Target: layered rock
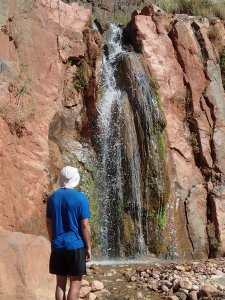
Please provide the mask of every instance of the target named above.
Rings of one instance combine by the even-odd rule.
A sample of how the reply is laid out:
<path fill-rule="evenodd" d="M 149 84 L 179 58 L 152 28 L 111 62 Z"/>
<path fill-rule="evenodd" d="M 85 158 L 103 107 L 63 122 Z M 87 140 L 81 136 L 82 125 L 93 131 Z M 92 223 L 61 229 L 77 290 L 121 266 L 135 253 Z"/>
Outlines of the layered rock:
<path fill-rule="evenodd" d="M 52 133 L 60 138 L 61 127 L 62 123 L 68 127 L 72 137 L 77 137 L 83 128 L 87 128 L 88 124 L 86 115 L 87 111 L 84 102 L 84 89 L 91 86 L 85 100 L 93 101 L 95 97 L 95 78 L 94 73 L 96 57 L 99 50 L 99 37 L 89 27 L 91 15 L 91 10 L 79 6 L 75 3 L 69 5 L 57 0 L 19 1 L 11 1 L 0 3 L 0 24 L 1 28 L 0 35 L 1 48 L 0 53 L 1 78 L 0 87 L 0 163 L 2 171 L 0 177 L 0 208 L 2 212 L 0 218 L 0 225 L 7 229 L 33 233 L 44 233 L 44 215 L 45 207 L 43 203 L 50 191 L 50 183 L 58 183 L 56 174 L 63 163 L 62 151 L 54 141 L 47 140 Z M 81 66 L 85 66 L 83 72 Z"/>
<path fill-rule="evenodd" d="M 133 11 L 134 10 L 141 6 L 145 6 L 143 5 L 148 3 L 148 1 L 146 0 L 130 0 L 132 1 L 124 0 L 117 0 L 113 1 L 107 0 L 77 0 L 79 1 L 71 0 L 64 0 L 64 2 L 70 3 L 77 2 L 87 7 L 92 9 L 95 19 L 103 21 L 113 20 L 118 23 L 125 24 L 130 20 L 130 16 Z"/>
<path fill-rule="evenodd" d="M 223 195 L 224 181 L 225 111 L 225 102 L 219 62 L 219 53 L 225 44 L 224 37 L 224 25 L 218 19 L 210 24 L 207 19 L 180 15 L 167 15 L 155 6 L 144 7 L 141 12 L 135 12 L 128 27 L 133 45 L 137 50 L 142 52 L 151 78 L 158 83 L 161 97 L 161 107 L 164 113 L 167 123 L 165 134 L 167 146 L 167 163 L 172 190 L 168 212 L 170 218 L 167 223 L 166 237 L 168 237 L 172 227 L 173 236 L 167 240 L 167 249 L 175 240 L 177 252 L 197 258 L 208 256 L 212 248 L 211 242 L 214 238 L 214 249 L 216 239 L 218 243 L 213 255 L 221 255 L 225 250 L 223 245 L 224 221 L 220 215 L 225 202 Z M 212 32 L 217 33 L 212 41 Z"/>

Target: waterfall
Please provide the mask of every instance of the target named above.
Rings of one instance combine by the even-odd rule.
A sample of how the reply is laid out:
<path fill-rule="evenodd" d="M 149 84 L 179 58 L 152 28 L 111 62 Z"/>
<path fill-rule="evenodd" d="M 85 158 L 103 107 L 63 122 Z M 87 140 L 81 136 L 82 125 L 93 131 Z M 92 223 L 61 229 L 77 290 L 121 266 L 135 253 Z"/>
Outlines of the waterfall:
<path fill-rule="evenodd" d="M 97 137 L 99 181 L 100 225 L 101 254 L 102 258 L 128 256 L 133 257 L 147 253 L 148 249 L 147 244 L 152 233 L 149 233 L 150 220 L 161 214 L 164 185 L 164 180 L 162 174 L 162 167 L 159 157 L 157 134 L 154 130 L 158 125 L 159 113 L 156 101 L 152 95 L 148 78 L 137 54 L 128 52 L 122 45 L 122 29 L 113 24 L 109 24 L 109 29 L 106 35 L 103 51 L 101 93 L 97 108 L 98 113 L 97 126 L 98 133 Z M 127 82 L 129 77 L 125 65 L 130 65 L 135 83 Z M 153 207 L 149 198 L 153 197 L 153 193 L 157 194 L 157 205 Z M 156 188 L 150 185 L 156 183 Z"/>

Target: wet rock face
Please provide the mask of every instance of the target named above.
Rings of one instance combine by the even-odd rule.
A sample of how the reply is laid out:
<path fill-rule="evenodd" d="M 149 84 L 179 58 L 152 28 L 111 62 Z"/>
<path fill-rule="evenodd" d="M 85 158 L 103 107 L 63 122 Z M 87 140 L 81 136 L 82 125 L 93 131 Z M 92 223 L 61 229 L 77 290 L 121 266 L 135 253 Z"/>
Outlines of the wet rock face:
<path fill-rule="evenodd" d="M 150 252 L 159 253 L 161 249 L 162 238 L 161 233 L 164 226 L 164 214 L 169 192 L 168 188 L 166 171 L 164 165 L 164 140 L 160 139 L 165 125 L 164 120 L 157 105 L 157 101 L 149 84 L 149 80 L 144 67 L 138 54 L 127 54 L 120 57 L 117 62 L 117 72 L 116 77 L 121 91 L 127 95 L 129 102 L 124 106 L 123 121 L 123 140 L 125 145 L 124 150 L 124 160 L 123 165 L 127 166 L 126 175 L 124 179 L 125 185 L 124 189 L 128 200 L 127 207 L 127 212 L 131 211 L 129 204 L 129 199 L 132 199 L 132 186 L 135 184 L 131 182 L 131 175 L 127 176 L 129 169 L 135 169 L 136 166 L 129 165 L 131 153 L 138 155 L 140 162 L 140 187 L 138 188 L 142 205 L 142 221 L 145 240 L 147 246 Z M 124 238 L 127 244 L 127 248 L 134 250 L 135 244 L 130 239 L 130 246 L 127 238 Z"/>
<path fill-rule="evenodd" d="M 178 242 L 176 246 L 178 252 L 188 256 L 203 258 L 209 255 L 222 255 L 225 250 L 223 239 L 224 231 L 224 217 L 222 221 L 222 213 L 225 200 L 223 194 L 224 184 L 225 142 L 224 138 L 225 114 L 225 100 L 220 68 L 219 59 L 222 50 L 225 45 L 224 36 L 225 30 L 222 22 L 217 21 L 210 24 L 208 19 L 176 15 L 171 17 L 153 6 L 145 7 L 140 13 L 134 13 L 131 21 L 127 28 L 134 47 L 143 53 L 147 67 L 151 75 L 157 81 L 160 88 L 162 107 L 167 123 L 165 132 L 167 147 L 166 155 L 172 191 L 169 202 L 174 214 L 167 223 L 170 228 L 167 232 L 166 237 L 168 245 L 174 238 L 168 238 L 172 227 Z"/>
<path fill-rule="evenodd" d="M 57 181 L 56 175 L 63 162 L 61 150 L 56 142 L 48 139 L 51 134 L 55 136 L 59 135 L 65 127 L 69 128 L 70 137 L 76 138 L 81 130 L 88 124 L 83 101 L 85 87 L 89 87 L 89 77 L 94 78 L 93 71 L 98 50 L 99 37 L 88 28 L 91 15 L 91 11 L 74 3 L 69 5 L 57 0 L 40 0 L 38 1 L 3 1 L 0 5 L 0 41 L 3 46 L 0 50 L 0 70 L 1 74 L 0 91 L 0 162 L 1 168 L 0 183 L 0 208 L 1 212 L 0 223 L 4 228 L 33 233 L 44 234 L 44 217 L 45 205 L 43 204 L 50 190 L 49 182 L 53 183 Z M 92 78 L 91 88 L 86 96 L 87 101 L 95 99 L 94 83 Z"/>

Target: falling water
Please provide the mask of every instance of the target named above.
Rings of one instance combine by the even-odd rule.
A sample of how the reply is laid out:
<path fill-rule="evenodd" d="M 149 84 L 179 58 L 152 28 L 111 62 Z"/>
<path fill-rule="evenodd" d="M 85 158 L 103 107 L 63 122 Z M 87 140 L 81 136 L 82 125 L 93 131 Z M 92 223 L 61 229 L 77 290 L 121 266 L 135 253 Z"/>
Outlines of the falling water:
<path fill-rule="evenodd" d="M 101 256 L 106 258 L 111 257 L 120 257 L 130 255 L 137 256 L 147 252 L 147 248 L 146 244 L 148 232 L 147 216 L 146 211 L 149 210 L 148 204 L 143 204 L 144 198 L 147 199 L 149 195 L 149 187 L 147 183 L 151 167 L 148 165 L 149 159 L 152 160 L 152 153 L 156 153 L 159 156 L 156 137 L 153 133 L 154 120 L 158 118 L 158 112 L 156 103 L 151 95 L 150 88 L 147 76 L 143 77 L 143 68 L 136 53 L 129 53 L 123 48 L 122 41 L 122 29 L 113 24 L 109 24 L 109 28 L 105 43 L 103 46 L 103 52 L 101 94 L 101 98 L 98 104 L 98 134 L 99 178 L 100 183 L 99 189 L 101 224 L 101 230 L 100 234 L 101 244 Z M 140 74 L 134 72 L 134 76 L 136 81 L 139 86 L 137 89 L 143 91 L 138 101 L 132 104 L 132 97 L 128 97 L 129 92 L 118 86 L 118 80 L 124 76 L 123 72 L 123 68 L 118 69 L 120 62 L 125 58 L 132 61 L 133 67 L 142 68 Z M 143 158 L 140 153 L 140 138 L 136 128 L 137 118 L 141 118 L 140 123 L 143 128 L 146 136 L 153 135 L 150 137 L 146 137 L 144 148 L 147 162 L 147 169 L 143 171 L 142 162 Z M 160 160 L 156 159 L 154 163 L 154 167 L 157 171 L 156 180 L 159 184 L 158 193 L 160 199 L 163 188 Z M 135 243 L 130 242 L 130 246 L 129 254 L 126 248 L 126 235 Z M 135 88 L 132 93 L 135 95 Z M 136 104 L 137 112 L 134 107 Z M 152 148 L 151 152 L 148 147 Z M 146 176 L 143 180 L 143 175 Z M 145 210 L 145 217 L 143 213 Z"/>
<path fill-rule="evenodd" d="M 122 169 L 121 163 L 122 157 L 121 140 L 120 127 L 122 115 L 121 109 L 122 107 L 121 103 L 122 99 L 120 90 L 117 87 L 114 72 L 114 63 L 116 60 L 118 55 L 123 52 L 121 41 L 121 29 L 110 23 L 111 34 L 107 41 L 107 45 L 104 45 L 105 51 L 102 65 L 103 71 L 102 98 L 98 106 L 98 110 L 99 114 L 98 119 L 100 153 L 101 196 L 101 214 L 102 218 L 101 223 L 101 237 L 102 253 L 104 257 L 106 257 L 111 254 L 114 256 L 120 256 L 120 248 L 110 248 L 112 245 L 120 245 L 121 233 L 119 221 L 121 219 L 120 212 L 122 209 L 123 198 L 121 169 Z M 114 215 L 111 219 L 110 213 L 114 207 Z"/>

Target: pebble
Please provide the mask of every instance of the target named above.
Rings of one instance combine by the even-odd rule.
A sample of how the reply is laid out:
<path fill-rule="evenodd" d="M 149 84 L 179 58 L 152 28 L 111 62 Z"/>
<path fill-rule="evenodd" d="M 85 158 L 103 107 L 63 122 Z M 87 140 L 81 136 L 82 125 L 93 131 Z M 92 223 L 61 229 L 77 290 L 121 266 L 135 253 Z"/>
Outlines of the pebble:
<path fill-rule="evenodd" d="M 137 299 L 142 299 L 143 297 L 143 296 L 142 292 L 137 292 Z"/>
<path fill-rule="evenodd" d="M 119 271 L 115 268 L 110 269 L 104 274 L 105 278 L 104 282 L 125 282 L 120 285 L 124 285 L 124 293 L 127 287 L 133 296 L 128 296 L 129 300 L 134 299 L 146 300 L 147 298 L 151 299 L 152 291 L 155 291 L 163 296 L 159 299 L 174 300 L 199 300 L 202 296 L 201 300 L 219 297 L 218 299 L 225 299 L 225 281 L 224 277 L 225 269 L 225 259 L 221 258 L 219 259 L 209 260 L 204 263 L 202 262 L 176 263 L 155 264 L 138 267 L 124 267 L 123 278 L 119 278 Z M 85 297 L 89 300 L 94 300 L 97 298 L 106 297 L 111 293 L 107 290 L 103 290 L 104 284 L 100 281 L 91 281 L 83 280 L 82 285 L 85 290 L 83 290 L 83 297 L 89 290 L 89 292 Z M 99 266 L 93 265 L 88 270 L 91 275 L 98 272 Z M 121 289 L 117 283 L 117 287 L 112 287 L 113 291 L 121 292 Z M 113 277 L 111 280 L 107 280 L 107 277 Z M 90 286 L 93 289 L 90 291 Z M 125 299 L 124 297 L 120 299 Z"/>
<path fill-rule="evenodd" d="M 104 274 L 106 275 L 104 276 L 111 277 L 113 276 L 113 273 L 111 272 L 109 272 Z"/>
<path fill-rule="evenodd" d="M 117 277 L 116 282 L 123 282 L 125 280 L 118 278 Z"/>
<path fill-rule="evenodd" d="M 198 292 L 203 293 L 205 298 L 208 291 L 205 286 L 211 286 L 211 291 L 214 290 L 214 295 L 223 293 L 225 300 L 225 280 L 223 285 L 218 279 L 225 275 L 225 259 L 216 260 L 215 258 L 212 264 L 210 260 L 204 263 L 200 262 L 193 262 L 182 264 L 171 263 L 166 265 L 156 264 L 152 267 L 140 267 L 132 272 L 127 271 L 124 275 L 127 281 L 133 282 L 133 288 L 135 287 L 143 290 L 144 291 L 155 291 L 164 294 L 164 299 L 178 300 L 198 300 Z M 126 287 L 132 288 L 132 286 L 128 286 Z M 219 261 L 220 265 L 218 267 Z"/>

